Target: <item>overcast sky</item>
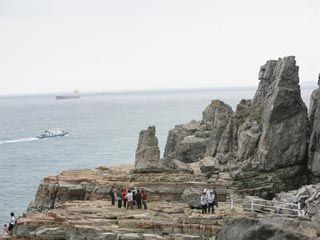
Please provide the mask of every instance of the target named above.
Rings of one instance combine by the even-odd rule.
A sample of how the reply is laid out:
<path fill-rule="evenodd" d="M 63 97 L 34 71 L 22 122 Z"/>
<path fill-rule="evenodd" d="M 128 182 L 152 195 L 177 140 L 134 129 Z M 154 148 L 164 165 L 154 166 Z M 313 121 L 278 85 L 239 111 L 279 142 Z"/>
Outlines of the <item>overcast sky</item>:
<path fill-rule="evenodd" d="M 209 0 L 164 0 L 158 1 L 144 0 L 50 0 L 0 0 L 0 94 L 25 93 L 68 92 L 77 88 L 81 91 L 106 91 L 187 88 L 206 88 L 240 86 L 254 86 L 258 84 L 258 68 L 267 60 L 289 55 L 295 55 L 300 69 L 300 81 L 316 81 L 320 68 L 320 0 L 314 0 Z"/>

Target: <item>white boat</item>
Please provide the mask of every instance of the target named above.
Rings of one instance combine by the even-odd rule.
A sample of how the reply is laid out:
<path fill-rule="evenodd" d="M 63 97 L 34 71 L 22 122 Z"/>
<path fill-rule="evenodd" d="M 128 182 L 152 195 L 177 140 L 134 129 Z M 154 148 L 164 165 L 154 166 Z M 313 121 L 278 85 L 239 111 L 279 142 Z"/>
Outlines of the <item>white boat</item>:
<path fill-rule="evenodd" d="M 49 138 L 56 137 L 62 137 L 68 134 L 68 132 L 67 132 L 62 129 L 56 128 L 58 129 L 49 129 L 47 130 L 42 134 L 36 137 L 39 139 Z"/>

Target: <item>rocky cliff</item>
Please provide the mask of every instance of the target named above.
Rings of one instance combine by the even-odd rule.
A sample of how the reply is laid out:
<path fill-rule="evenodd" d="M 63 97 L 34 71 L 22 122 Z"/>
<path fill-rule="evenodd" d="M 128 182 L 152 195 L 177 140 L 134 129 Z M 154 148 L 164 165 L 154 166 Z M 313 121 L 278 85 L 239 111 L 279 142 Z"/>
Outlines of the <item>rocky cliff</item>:
<path fill-rule="evenodd" d="M 319 86 L 316 90 L 314 90 L 312 94 L 310 99 L 309 118 L 309 124 L 310 130 L 309 128 L 310 133 L 308 157 L 309 157 L 308 166 L 309 169 L 312 173 L 312 177 L 314 182 L 319 182 L 320 180 L 320 100 L 320 88 Z M 320 86 L 320 75 L 319 73 L 318 81 L 318 85 Z"/>
<path fill-rule="evenodd" d="M 203 112 L 203 119 L 199 122 L 194 121 L 188 124 L 177 126 L 169 132 L 164 157 L 165 161 L 172 161 L 176 159 L 185 162 L 200 162 L 201 170 L 210 178 L 231 181 L 234 189 L 245 193 L 256 194 L 266 197 L 273 196 L 275 192 L 285 190 L 294 189 L 307 182 L 306 166 L 307 162 L 307 109 L 301 98 L 298 73 L 299 69 L 293 56 L 270 60 L 259 69 L 259 86 L 253 99 L 240 101 L 234 113 L 230 106 L 218 100 L 214 100 Z"/>

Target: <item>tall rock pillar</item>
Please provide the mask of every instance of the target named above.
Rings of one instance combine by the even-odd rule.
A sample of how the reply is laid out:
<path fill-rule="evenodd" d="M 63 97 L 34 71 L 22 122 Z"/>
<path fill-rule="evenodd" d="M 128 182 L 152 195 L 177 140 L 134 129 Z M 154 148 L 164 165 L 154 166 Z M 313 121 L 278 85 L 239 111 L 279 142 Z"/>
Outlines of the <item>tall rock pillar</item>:
<path fill-rule="evenodd" d="M 319 73 L 318 81 L 318 85 L 319 87 L 315 90 L 313 92 L 310 99 L 309 117 L 310 135 L 308 154 L 309 156 L 308 167 L 311 172 L 314 176 L 320 177 L 320 75 Z"/>
<path fill-rule="evenodd" d="M 154 126 L 149 126 L 147 130 L 144 130 L 140 131 L 139 137 L 138 144 L 135 157 L 135 171 L 144 172 L 158 172 L 164 170 L 164 168 L 160 161 L 160 151 L 158 145 L 158 140 L 156 136 L 155 135 L 156 131 Z"/>

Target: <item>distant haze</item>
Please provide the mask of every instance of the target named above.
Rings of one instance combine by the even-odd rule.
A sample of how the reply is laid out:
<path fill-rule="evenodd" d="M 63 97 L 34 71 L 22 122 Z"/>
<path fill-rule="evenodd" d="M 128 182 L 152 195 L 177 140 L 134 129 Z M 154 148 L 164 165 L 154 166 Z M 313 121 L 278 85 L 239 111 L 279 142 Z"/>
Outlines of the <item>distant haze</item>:
<path fill-rule="evenodd" d="M 300 70 L 300 78 L 301 82 L 316 81 L 320 68 L 320 35 L 319 31 L 320 15 L 320 0 L 272 0 L 268 1 L 252 0 L 196 0 L 125 0 L 0 0 L 0 94 L 8 94 L 60 92 L 70 92 L 76 89 L 83 91 L 112 91 L 153 90 L 177 88 L 206 88 L 240 86 L 253 86 L 258 84 L 258 72 L 260 67 L 266 60 L 295 54 Z"/>

